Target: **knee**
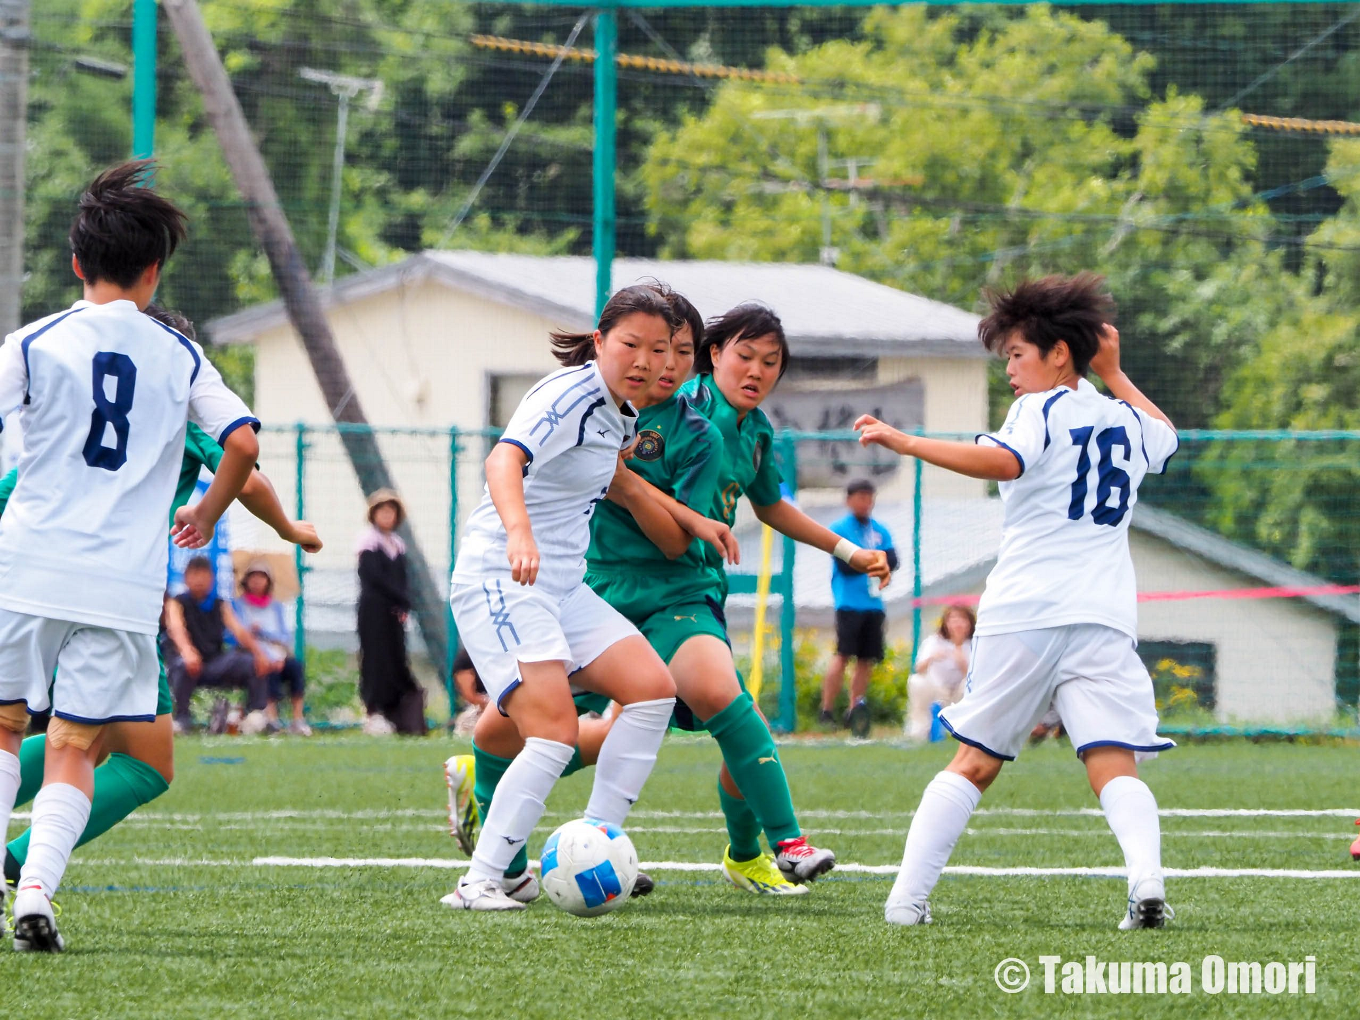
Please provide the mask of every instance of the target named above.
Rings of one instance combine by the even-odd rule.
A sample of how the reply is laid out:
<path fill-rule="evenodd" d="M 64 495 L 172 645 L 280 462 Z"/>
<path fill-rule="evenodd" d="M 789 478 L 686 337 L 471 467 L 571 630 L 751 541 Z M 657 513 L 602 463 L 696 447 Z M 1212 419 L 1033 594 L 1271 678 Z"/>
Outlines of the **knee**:
<path fill-rule="evenodd" d="M 948 770 L 962 776 L 979 789 L 985 791 L 998 776 L 1003 764 L 1001 760 L 965 745 L 960 750 L 948 767 Z"/>
<path fill-rule="evenodd" d="M 28 714 L 25 702 L 16 702 L 10 704 L 0 705 L 0 728 L 21 736 L 26 732 L 28 725 Z"/>
<path fill-rule="evenodd" d="M 676 698 L 676 686 L 670 673 L 658 658 L 650 668 L 639 671 L 629 685 L 628 699 L 624 704 L 646 701 L 672 699 Z"/>

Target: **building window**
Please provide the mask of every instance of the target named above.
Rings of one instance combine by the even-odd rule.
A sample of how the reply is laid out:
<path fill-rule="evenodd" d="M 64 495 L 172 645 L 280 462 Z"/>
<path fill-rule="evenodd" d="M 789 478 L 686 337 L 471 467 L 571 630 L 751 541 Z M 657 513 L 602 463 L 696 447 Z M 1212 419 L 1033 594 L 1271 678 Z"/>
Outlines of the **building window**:
<path fill-rule="evenodd" d="M 496 429 L 504 429 L 521 401 L 528 392 L 543 376 L 536 374 L 510 373 L 512 374 L 493 374 L 490 379 L 490 396 L 487 426 Z"/>

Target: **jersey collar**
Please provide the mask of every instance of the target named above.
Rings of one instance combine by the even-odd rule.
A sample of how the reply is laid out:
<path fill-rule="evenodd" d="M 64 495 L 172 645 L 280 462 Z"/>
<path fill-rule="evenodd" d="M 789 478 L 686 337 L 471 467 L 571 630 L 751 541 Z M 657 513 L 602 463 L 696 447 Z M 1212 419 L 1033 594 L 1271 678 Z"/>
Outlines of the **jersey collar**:
<path fill-rule="evenodd" d="M 587 364 L 605 399 L 605 406 L 616 410 L 621 417 L 635 419 L 639 413 L 629 401 L 624 401 L 622 405 L 614 405 L 607 386 L 598 365 L 595 360 L 590 360 Z"/>

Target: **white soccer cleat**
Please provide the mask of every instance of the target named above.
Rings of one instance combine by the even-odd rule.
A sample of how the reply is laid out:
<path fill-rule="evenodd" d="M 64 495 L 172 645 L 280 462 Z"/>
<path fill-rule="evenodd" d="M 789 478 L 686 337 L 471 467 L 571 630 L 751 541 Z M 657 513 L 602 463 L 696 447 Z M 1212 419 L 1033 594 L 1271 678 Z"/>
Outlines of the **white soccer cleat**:
<path fill-rule="evenodd" d="M 510 898 L 520 903 L 527 904 L 537 899 L 541 893 L 541 888 L 538 880 L 530 870 L 512 878 L 508 876 L 502 879 L 502 887 Z"/>
<path fill-rule="evenodd" d="M 918 903 L 895 902 L 890 900 L 885 907 L 885 919 L 889 924 L 908 926 L 929 924 L 933 922 L 929 901 L 922 901 Z"/>
<path fill-rule="evenodd" d="M 798 883 L 810 882 L 833 869 L 836 862 L 835 853 L 828 849 L 812 847 L 803 836 L 796 839 L 782 841 L 777 844 L 775 862 L 782 873 L 791 881 Z"/>
<path fill-rule="evenodd" d="M 470 882 L 465 875 L 459 882 L 454 892 L 443 897 L 440 902 L 453 909 L 489 912 L 520 911 L 526 909 L 525 903 L 512 899 L 503 887 L 501 880 L 491 879 Z"/>
<path fill-rule="evenodd" d="M 1159 875 L 1143 879 L 1129 894 L 1127 911 L 1119 926 L 1119 930 L 1127 930 L 1164 927 L 1166 919 L 1174 917 L 1174 912 L 1166 905 L 1164 879 Z"/>
<path fill-rule="evenodd" d="M 65 947 L 57 928 L 52 902 L 37 884 L 31 884 L 18 890 L 14 898 L 14 950 L 21 952 L 61 952 Z"/>
<path fill-rule="evenodd" d="M 448 811 L 450 834 L 454 837 L 465 854 L 471 857 L 476 848 L 480 823 L 480 810 L 474 794 L 475 786 L 475 757 L 469 753 L 450 757 L 443 763 L 448 793 Z"/>

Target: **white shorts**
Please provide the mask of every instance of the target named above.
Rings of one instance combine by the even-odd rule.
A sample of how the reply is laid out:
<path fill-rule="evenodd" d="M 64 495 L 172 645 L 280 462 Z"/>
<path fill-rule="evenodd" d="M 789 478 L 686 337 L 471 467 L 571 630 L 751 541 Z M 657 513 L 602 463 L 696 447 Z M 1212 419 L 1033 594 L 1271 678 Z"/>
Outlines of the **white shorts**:
<path fill-rule="evenodd" d="M 0 608 L 0 704 L 25 703 L 31 715 L 51 709 L 56 717 L 80 723 L 97 724 L 125 721 L 149 722 L 155 719 L 158 696 L 159 668 L 155 636 L 23 614 Z"/>
<path fill-rule="evenodd" d="M 538 587 L 519 585 L 507 576 L 486 579 L 478 585 L 453 583 L 449 600 L 460 640 L 466 648 L 489 697 L 500 710 L 503 699 L 520 684 L 519 662 L 562 661 L 569 672 L 586 667 L 617 641 L 641 634 L 636 627 L 583 582 L 562 598 Z"/>
<path fill-rule="evenodd" d="M 975 637 L 964 698 L 940 712 L 941 723 L 960 741 L 1005 761 L 1014 760 L 1034 726 L 1052 706 L 1058 713 L 1079 756 L 1090 748 L 1106 746 L 1124 747 L 1146 755 L 1175 747 L 1174 741 L 1157 736 L 1157 717 L 1151 679 L 1128 635 L 1100 624 L 1078 624 L 1051 628 Z"/>

